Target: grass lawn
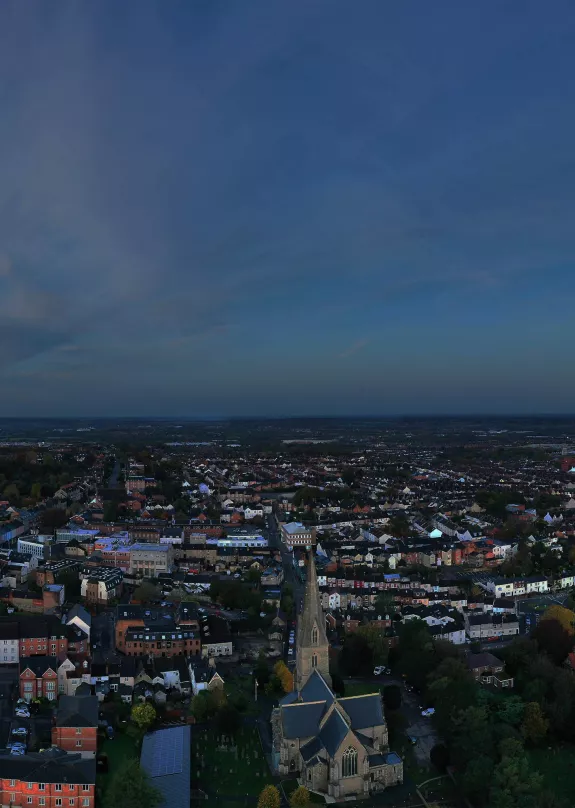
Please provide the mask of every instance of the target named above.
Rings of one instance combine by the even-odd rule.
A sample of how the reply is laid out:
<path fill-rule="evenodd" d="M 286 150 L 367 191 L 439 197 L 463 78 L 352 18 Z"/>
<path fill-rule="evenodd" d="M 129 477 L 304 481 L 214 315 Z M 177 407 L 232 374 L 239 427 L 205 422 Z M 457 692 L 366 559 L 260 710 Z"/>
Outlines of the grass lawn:
<path fill-rule="evenodd" d="M 209 794 L 208 804 L 213 805 L 239 808 L 243 803 L 239 798 L 243 797 L 246 803 L 252 804 L 266 784 L 274 783 L 262 750 L 258 733 L 255 727 L 243 726 L 233 739 L 225 738 L 212 729 L 192 734 L 192 780 L 197 783 L 199 788 Z"/>
<path fill-rule="evenodd" d="M 544 778 L 544 788 L 565 799 L 571 805 L 575 788 L 575 746 L 558 746 L 556 747 L 528 750 L 528 756 L 533 769 L 538 771 Z"/>
<path fill-rule="evenodd" d="M 98 784 L 104 793 L 108 784 L 117 770 L 126 759 L 133 758 L 139 759 L 139 750 L 136 740 L 126 734 L 118 732 L 113 740 L 104 739 L 98 750 L 98 754 L 106 754 L 108 757 L 109 769 L 107 773 L 98 775 Z"/>

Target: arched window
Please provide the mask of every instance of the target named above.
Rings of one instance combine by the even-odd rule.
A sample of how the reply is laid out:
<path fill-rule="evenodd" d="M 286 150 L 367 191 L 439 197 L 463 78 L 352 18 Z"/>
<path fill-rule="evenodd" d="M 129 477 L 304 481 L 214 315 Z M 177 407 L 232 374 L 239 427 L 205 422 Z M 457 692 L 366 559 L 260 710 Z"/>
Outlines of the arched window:
<path fill-rule="evenodd" d="M 356 749 L 350 746 L 344 753 L 342 757 L 342 777 L 349 777 L 357 775 L 358 769 L 358 754 Z"/>
<path fill-rule="evenodd" d="M 312 631 L 312 644 L 317 646 L 318 642 L 318 630 L 316 626 L 315 625 Z"/>
<path fill-rule="evenodd" d="M 316 668 L 317 666 L 317 656 L 318 655 L 314 654 L 312 656 L 312 668 Z"/>

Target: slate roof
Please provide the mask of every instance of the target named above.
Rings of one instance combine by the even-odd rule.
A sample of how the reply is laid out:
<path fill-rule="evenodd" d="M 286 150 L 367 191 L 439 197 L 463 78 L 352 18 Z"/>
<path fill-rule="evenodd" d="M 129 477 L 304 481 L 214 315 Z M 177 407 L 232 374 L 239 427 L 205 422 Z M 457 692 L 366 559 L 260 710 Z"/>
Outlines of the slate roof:
<path fill-rule="evenodd" d="M 48 656 L 34 656 L 30 657 L 20 657 L 20 674 L 29 669 L 35 674 L 37 678 L 41 678 L 50 668 L 55 673 L 57 673 L 58 667 L 58 662 L 56 657 Z"/>
<path fill-rule="evenodd" d="M 349 727 L 344 719 L 337 709 L 335 708 L 319 732 L 318 735 L 329 756 L 333 758 L 349 731 Z"/>
<path fill-rule="evenodd" d="M 62 695 L 59 700 L 56 718 L 56 725 L 59 727 L 97 727 L 98 723 L 98 700 L 96 696 L 90 697 L 81 697 Z"/>
<path fill-rule="evenodd" d="M 355 730 L 374 726 L 385 723 L 380 694 L 376 694 L 344 698 L 339 699 L 338 702 L 348 715 L 351 721 L 351 728 Z"/>
<path fill-rule="evenodd" d="M 324 701 L 312 703 L 296 703 L 285 706 L 281 711 L 284 737 L 289 738 L 303 738 L 315 736 L 318 732 L 319 724 L 321 718 L 325 711 L 326 706 Z"/>
<path fill-rule="evenodd" d="M 303 746 L 300 750 L 301 755 L 304 761 L 307 763 L 313 759 L 324 747 L 320 739 L 316 737 Z"/>
<path fill-rule="evenodd" d="M 326 707 L 328 707 L 334 702 L 335 698 L 333 693 L 317 669 L 314 670 L 300 692 L 300 697 L 302 701 L 307 702 L 323 701 L 327 702 Z"/>
<path fill-rule="evenodd" d="M 43 753 L 30 754 L 20 757 L 9 755 L 0 755 L 0 778 L 4 779 L 8 778 L 29 782 L 83 784 L 94 784 L 96 779 L 96 759 L 82 759 L 80 754 L 70 754 L 53 748 Z"/>

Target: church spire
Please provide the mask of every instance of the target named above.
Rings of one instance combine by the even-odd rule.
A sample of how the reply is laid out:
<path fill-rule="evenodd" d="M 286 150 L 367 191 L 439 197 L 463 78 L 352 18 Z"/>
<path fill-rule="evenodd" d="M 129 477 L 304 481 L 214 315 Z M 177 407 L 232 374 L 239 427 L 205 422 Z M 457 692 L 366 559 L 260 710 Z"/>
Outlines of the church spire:
<path fill-rule="evenodd" d="M 308 555 L 307 578 L 303 608 L 298 620 L 296 648 L 296 688 L 299 692 L 314 670 L 318 670 L 329 685 L 331 685 L 331 679 L 329 675 L 329 645 L 325 625 L 325 617 L 322 609 L 315 565 L 313 550 L 310 550 Z"/>

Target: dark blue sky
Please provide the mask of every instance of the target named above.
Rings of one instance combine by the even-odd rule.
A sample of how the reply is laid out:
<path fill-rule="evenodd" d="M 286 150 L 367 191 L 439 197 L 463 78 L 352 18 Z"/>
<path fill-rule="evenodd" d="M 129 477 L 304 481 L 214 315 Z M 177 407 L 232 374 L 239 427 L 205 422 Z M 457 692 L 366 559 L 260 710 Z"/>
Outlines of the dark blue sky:
<path fill-rule="evenodd" d="M 575 304 L 575 5 L 571 2 L 444 1 L 255 0 L 111 1 L 8 0 L 0 5 L 0 374 L 2 415 L 146 415 L 574 412 L 573 327 Z"/>

